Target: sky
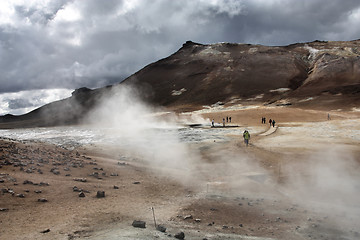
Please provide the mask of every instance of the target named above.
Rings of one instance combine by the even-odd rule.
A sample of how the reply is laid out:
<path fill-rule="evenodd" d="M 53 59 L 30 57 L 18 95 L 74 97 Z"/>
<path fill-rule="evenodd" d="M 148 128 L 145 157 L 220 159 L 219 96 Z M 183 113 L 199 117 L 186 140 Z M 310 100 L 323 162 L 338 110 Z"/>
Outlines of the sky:
<path fill-rule="evenodd" d="M 286 45 L 299 42 L 308 42 L 316 40 L 342 41 L 360 39 L 360 0 L 172 0 L 0 0 L 0 115 L 9 114 L 22 114 L 50 102 L 71 96 L 73 90 L 81 87 L 96 88 L 117 83 L 149 64 L 174 53 L 188 40 L 201 43 L 214 43 L 223 42 L 271 45 Z"/>

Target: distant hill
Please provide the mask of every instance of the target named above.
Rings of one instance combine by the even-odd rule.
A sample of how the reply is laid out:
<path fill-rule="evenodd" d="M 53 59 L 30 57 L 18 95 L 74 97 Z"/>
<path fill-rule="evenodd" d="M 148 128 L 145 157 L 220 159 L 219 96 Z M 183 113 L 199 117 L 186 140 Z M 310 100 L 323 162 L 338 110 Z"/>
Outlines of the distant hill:
<path fill-rule="evenodd" d="M 347 110 L 360 105 L 360 40 L 340 42 L 315 41 L 308 43 L 299 43 L 286 46 L 268 46 L 230 43 L 202 44 L 188 41 L 175 53 L 168 57 L 160 60 L 145 67 L 120 83 L 113 86 L 92 90 L 85 88 L 77 89 L 70 98 L 48 104 L 27 114 L 15 117 L 4 116 L 0 118 L 0 127 L 8 126 L 9 122 L 13 126 L 51 126 L 65 124 L 75 124 L 95 106 L 100 98 L 109 94 L 111 89 L 125 85 L 129 85 L 139 90 L 144 100 L 149 103 L 156 105 L 163 106 L 175 111 L 189 111 L 216 104 L 244 104 L 284 105 L 308 108 L 343 109 Z"/>

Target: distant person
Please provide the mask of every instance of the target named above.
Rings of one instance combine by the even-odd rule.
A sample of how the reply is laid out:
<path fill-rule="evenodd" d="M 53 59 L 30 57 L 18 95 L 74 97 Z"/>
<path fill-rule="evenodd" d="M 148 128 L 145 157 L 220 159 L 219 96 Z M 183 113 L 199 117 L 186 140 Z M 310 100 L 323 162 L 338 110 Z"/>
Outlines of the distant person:
<path fill-rule="evenodd" d="M 250 134 L 246 129 L 243 134 L 244 142 L 246 145 L 247 146 L 248 146 L 250 137 Z"/>
<path fill-rule="evenodd" d="M 227 123 L 229 119 L 227 115 L 226 120 Z"/>
<path fill-rule="evenodd" d="M 269 120 L 270 128 L 272 125 L 272 119 Z"/>
<path fill-rule="evenodd" d="M 266 117 L 264 117 L 264 124 L 266 124 Z"/>
<path fill-rule="evenodd" d="M 231 117 L 229 117 L 229 121 L 231 124 Z"/>
<path fill-rule="evenodd" d="M 212 127 L 214 127 L 214 119 L 212 119 Z"/>
<path fill-rule="evenodd" d="M 223 118 L 223 127 L 225 127 L 225 118 Z"/>
<path fill-rule="evenodd" d="M 328 118 L 327 116 L 328 120 L 331 120 L 330 114 L 328 112 Z"/>
<path fill-rule="evenodd" d="M 276 124 L 275 120 L 272 120 L 272 126 L 275 127 L 275 122 Z"/>

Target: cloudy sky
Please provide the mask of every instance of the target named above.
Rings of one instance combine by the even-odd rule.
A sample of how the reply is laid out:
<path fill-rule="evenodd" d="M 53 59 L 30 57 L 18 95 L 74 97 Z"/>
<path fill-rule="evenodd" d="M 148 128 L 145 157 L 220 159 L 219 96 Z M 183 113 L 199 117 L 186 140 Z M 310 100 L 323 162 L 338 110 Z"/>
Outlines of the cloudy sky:
<path fill-rule="evenodd" d="M 360 38 L 360 0 L 174 0 L 0 0 L 0 115 L 9 113 L 20 114 L 52 101 L 70 96 L 73 90 L 80 87 L 96 88 L 119 82 L 151 62 L 164 58 L 176 51 L 188 40 L 203 43 L 228 42 L 273 45 L 285 45 L 297 42 L 304 42 L 316 40 L 352 40 Z"/>

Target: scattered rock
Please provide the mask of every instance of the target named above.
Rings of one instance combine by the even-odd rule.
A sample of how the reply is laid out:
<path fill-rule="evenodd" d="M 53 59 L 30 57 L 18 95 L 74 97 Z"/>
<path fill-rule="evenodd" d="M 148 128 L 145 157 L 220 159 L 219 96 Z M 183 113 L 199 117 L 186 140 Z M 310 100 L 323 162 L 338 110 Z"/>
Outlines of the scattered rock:
<path fill-rule="evenodd" d="M 22 183 L 25 185 L 26 184 L 31 184 L 32 186 L 33 182 L 32 181 L 26 180 Z"/>
<path fill-rule="evenodd" d="M 139 181 L 135 181 L 135 182 L 132 183 L 134 184 L 140 184 L 140 182 Z"/>
<path fill-rule="evenodd" d="M 38 184 L 41 186 L 49 186 L 49 183 L 41 182 Z"/>
<path fill-rule="evenodd" d="M 81 198 L 85 197 L 85 196 L 84 192 L 80 192 L 79 194 L 79 198 L 80 196 Z"/>
<path fill-rule="evenodd" d="M 48 200 L 44 198 L 40 198 L 39 200 L 38 198 L 38 202 L 48 202 Z"/>
<path fill-rule="evenodd" d="M 8 211 L 8 209 L 6 208 L 0 208 L 0 212 L 3 211 Z"/>
<path fill-rule="evenodd" d="M 16 197 L 23 198 L 25 198 L 25 195 L 23 194 L 17 194 Z"/>
<path fill-rule="evenodd" d="M 85 178 L 75 178 L 72 180 L 82 182 L 87 182 L 87 179 Z"/>
<path fill-rule="evenodd" d="M 60 173 L 60 172 L 57 168 L 53 168 L 49 171 L 56 175 L 59 175 Z"/>
<path fill-rule="evenodd" d="M 200 223 L 201 221 L 201 219 L 195 219 L 195 222 Z"/>
<path fill-rule="evenodd" d="M 47 229 L 40 232 L 41 233 L 46 233 L 50 232 L 50 229 Z"/>
<path fill-rule="evenodd" d="M 138 228 L 146 228 L 146 223 L 147 222 L 143 221 L 134 220 L 132 224 L 133 227 Z"/>
<path fill-rule="evenodd" d="M 157 225 L 156 229 L 161 232 L 166 232 L 166 227 L 162 225 Z"/>
<path fill-rule="evenodd" d="M 193 216 L 192 215 L 188 215 L 184 217 L 184 220 L 191 219 L 193 219 Z"/>
<path fill-rule="evenodd" d="M 119 187 L 115 185 L 114 186 L 113 188 L 115 189 L 119 189 Z"/>
<path fill-rule="evenodd" d="M 96 197 L 99 198 L 104 198 L 105 196 L 105 191 L 97 191 L 97 193 Z"/>
<path fill-rule="evenodd" d="M 175 235 L 174 237 L 178 239 L 184 239 L 185 237 L 185 236 L 184 232 L 180 232 L 176 234 Z"/>
<path fill-rule="evenodd" d="M 34 192 L 38 194 L 43 192 L 40 190 L 35 190 Z"/>
<path fill-rule="evenodd" d="M 111 173 L 110 176 L 119 176 L 118 173 Z"/>

